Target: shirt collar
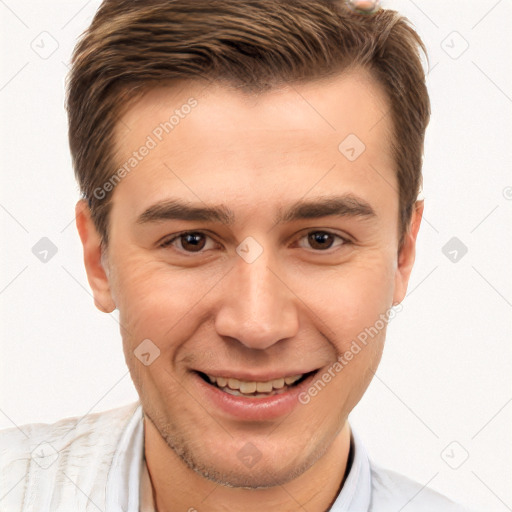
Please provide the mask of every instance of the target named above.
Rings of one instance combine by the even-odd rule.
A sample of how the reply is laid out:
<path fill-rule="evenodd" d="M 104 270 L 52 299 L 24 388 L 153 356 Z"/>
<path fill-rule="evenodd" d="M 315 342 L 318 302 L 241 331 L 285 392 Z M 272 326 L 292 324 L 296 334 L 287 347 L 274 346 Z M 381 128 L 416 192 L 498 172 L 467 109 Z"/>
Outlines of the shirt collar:
<path fill-rule="evenodd" d="M 106 510 L 114 512 L 130 510 L 140 510 L 140 512 L 155 512 L 152 487 L 144 456 L 144 427 L 142 406 L 139 405 L 126 427 L 122 435 L 112 462 L 107 481 L 106 490 Z M 354 452 L 351 468 L 342 488 L 329 512 L 368 512 L 371 499 L 371 473 L 368 455 L 360 439 L 351 426 L 351 441 Z"/>

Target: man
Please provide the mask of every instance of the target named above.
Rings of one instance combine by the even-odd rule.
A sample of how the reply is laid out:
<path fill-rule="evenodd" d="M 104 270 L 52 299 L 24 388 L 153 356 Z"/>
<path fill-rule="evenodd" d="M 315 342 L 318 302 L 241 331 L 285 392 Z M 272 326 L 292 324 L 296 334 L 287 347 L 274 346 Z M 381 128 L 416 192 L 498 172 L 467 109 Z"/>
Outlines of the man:
<path fill-rule="evenodd" d="M 362 397 L 380 362 L 388 321 L 406 294 L 424 202 L 418 200 L 424 135 L 431 111 L 418 50 L 424 47 L 416 33 L 396 12 L 376 9 L 374 3 L 319 0 L 199 0 L 105 1 L 75 50 L 68 92 L 71 153 L 83 196 L 76 208 L 77 226 L 84 249 L 84 261 L 97 308 L 108 313 L 118 308 L 125 358 L 141 402 L 123 408 L 48 425 L 35 425 L 4 431 L 2 437 L 1 504 L 6 510 L 311 511 L 457 511 L 462 509 L 432 490 L 370 463 L 359 438 L 350 428 L 347 416 Z"/>

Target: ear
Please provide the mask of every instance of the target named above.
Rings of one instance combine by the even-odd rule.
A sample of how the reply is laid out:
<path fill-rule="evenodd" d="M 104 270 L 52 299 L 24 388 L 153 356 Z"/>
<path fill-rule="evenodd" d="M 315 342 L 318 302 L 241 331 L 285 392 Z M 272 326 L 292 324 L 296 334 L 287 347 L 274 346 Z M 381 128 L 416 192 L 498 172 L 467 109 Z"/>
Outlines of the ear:
<path fill-rule="evenodd" d="M 393 304 L 396 305 L 402 302 L 406 295 L 408 283 L 415 259 L 416 247 L 416 242 L 417 236 L 421 222 L 424 208 L 424 200 L 418 200 L 414 205 L 410 223 L 404 236 L 403 243 L 398 255 L 397 269 L 395 275 L 395 287 L 394 291 Z"/>
<path fill-rule="evenodd" d="M 113 311 L 116 307 L 115 303 L 112 297 L 109 279 L 102 262 L 102 255 L 101 238 L 92 220 L 90 209 L 86 201 L 82 199 L 78 201 L 75 208 L 76 220 L 76 224 L 83 247 L 84 255 L 84 262 L 87 274 L 89 284 L 93 292 L 95 306 L 102 312 L 109 313 Z"/>

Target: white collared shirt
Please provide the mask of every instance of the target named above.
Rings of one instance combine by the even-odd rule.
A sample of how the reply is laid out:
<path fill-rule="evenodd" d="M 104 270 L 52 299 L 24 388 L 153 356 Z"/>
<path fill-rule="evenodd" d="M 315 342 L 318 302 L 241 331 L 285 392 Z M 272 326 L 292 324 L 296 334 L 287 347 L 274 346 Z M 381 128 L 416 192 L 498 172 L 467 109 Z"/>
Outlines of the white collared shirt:
<path fill-rule="evenodd" d="M 74 418 L 65 418 L 53 424 L 31 424 L 0 431 L 0 511 L 11 512 L 155 512 L 151 482 L 144 460 L 144 418 L 141 403 L 137 402 L 116 409 Z M 329 512 L 452 512 L 467 512 L 466 510 L 426 487 L 394 472 L 380 468 L 371 462 L 357 434 L 352 430 L 352 462 L 345 482 Z"/>

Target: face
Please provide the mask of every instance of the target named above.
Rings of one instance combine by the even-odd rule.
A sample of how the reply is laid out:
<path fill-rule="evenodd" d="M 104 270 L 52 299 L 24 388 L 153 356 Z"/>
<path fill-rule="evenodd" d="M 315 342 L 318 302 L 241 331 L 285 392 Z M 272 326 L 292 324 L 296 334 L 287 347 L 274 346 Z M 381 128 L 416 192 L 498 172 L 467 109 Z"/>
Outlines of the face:
<path fill-rule="evenodd" d="M 117 133 L 117 162 L 134 164 L 113 190 L 108 250 L 101 266 L 98 239 L 87 213 L 81 214 L 78 225 L 86 251 L 86 265 L 97 306 L 106 311 L 118 307 L 126 360 L 146 413 L 164 440 L 186 464 L 208 478 L 232 486 L 258 487 L 284 483 L 307 470 L 328 450 L 367 387 L 380 360 L 390 308 L 404 297 L 414 255 L 414 244 L 421 211 L 414 213 L 412 229 L 399 253 L 398 186 L 390 150 L 391 129 L 385 93 L 360 70 L 321 82 L 290 86 L 259 95 L 248 95 L 227 87 L 189 83 L 150 91 L 125 114 Z"/>

